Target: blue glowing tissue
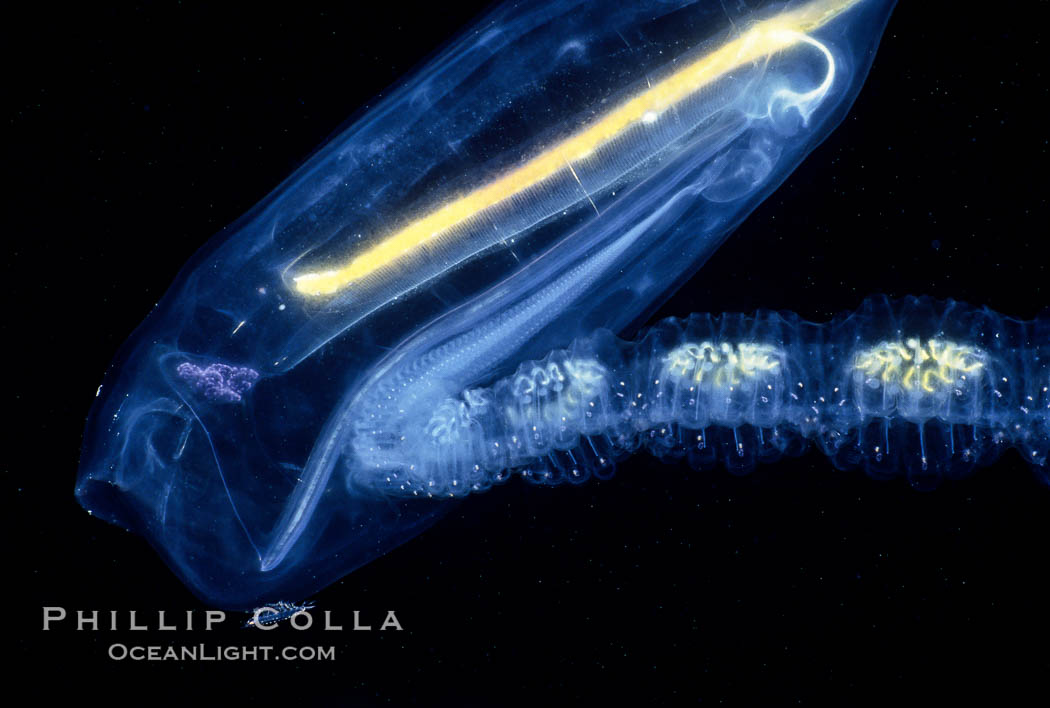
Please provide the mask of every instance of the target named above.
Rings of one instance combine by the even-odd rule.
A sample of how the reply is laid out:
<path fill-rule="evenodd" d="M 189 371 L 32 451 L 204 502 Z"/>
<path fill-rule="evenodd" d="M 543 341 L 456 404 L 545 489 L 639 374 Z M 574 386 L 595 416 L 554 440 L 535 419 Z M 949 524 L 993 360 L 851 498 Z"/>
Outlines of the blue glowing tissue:
<path fill-rule="evenodd" d="M 547 485 L 609 475 L 615 459 L 639 448 L 744 469 L 815 442 L 840 466 L 861 466 L 874 474 L 906 473 L 918 484 L 966 469 L 1013 444 L 1038 466 L 1047 461 L 1047 323 L 1021 323 L 950 302 L 869 300 L 853 315 L 818 326 L 784 314 L 706 316 L 662 323 L 631 343 L 622 341 L 705 261 L 730 233 L 840 121 L 860 88 L 893 5 L 890 0 L 812 0 L 769 4 L 729 17 L 722 2 L 545 0 L 499 6 L 330 142 L 239 222 L 200 250 L 117 357 L 90 415 L 76 491 L 86 509 L 146 536 L 175 572 L 207 603 L 232 608 L 306 596 L 419 533 L 459 499 L 516 475 Z"/>

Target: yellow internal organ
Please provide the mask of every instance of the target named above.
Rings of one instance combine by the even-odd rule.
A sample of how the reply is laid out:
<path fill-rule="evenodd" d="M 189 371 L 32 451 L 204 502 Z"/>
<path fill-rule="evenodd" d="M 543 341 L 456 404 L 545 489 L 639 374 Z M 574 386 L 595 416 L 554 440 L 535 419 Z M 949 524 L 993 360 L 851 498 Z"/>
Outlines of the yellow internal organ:
<path fill-rule="evenodd" d="M 685 378 L 698 385 L 719 388 L 740 385 L 743 381 L 753 379 L 763 373 L 779 371 L 782 352 L 772 345 L 744 343 L 734 345 L 726 342 L 717 344 L 707 341 L 699 343 L 687 343 L 670 351 L 663 359 L 663 375 L 668 378 Z"/>
<path fill-rule="evenodd" d="M 933 393 L 956 385 L 984 367 L 985 355 L 979 348 L 947 340 L 933 339 L 923 341 L 913 337 L 901 342 L 883 342 L 856 355 L 853 367 L 867 378 L 879 378 L 884 385 L 897 384 L 906 390 L 920 389 L 928 393 Z"/>
<path fill-rule="evenodd" d="M 746 32 L 655 84 L 650 88 L 612 110 L 587 127 L 537 155 L 518 168 L 487 184 L 428 213 L 337 268 L 305 273 L 293 277 L 296 290 L 306 296 L 328 296 L 388 265 L 433 239 L 446 237 L 445 232 L 482 211 L 503 202 L 565 169 L 572 170 L 572 162 L 581 160 L 637 122 L 650 122 L 657 115 L 737 68 L 784 50 L 802 41 L 804 34 L 818 28 L 861 0 L 812 0 L 808 4 L 757 23 Z"/>

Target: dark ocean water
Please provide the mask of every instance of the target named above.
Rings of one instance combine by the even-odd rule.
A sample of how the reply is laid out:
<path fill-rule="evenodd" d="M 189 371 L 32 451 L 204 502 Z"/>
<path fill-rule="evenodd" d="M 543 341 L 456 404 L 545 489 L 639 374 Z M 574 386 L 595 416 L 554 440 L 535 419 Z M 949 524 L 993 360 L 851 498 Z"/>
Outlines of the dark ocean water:
<path fill-rule="evenodd" d="M 279 695 L 305 703 L 499 705 L 537 697 L 556 703 L 627 695 L 729 704 L 855 704 L 881 693 L 912 696 L 1039 686 L 1049 677 L 1046 542 L 1050 535 L 1050 494 L 1014 452 L 968 478 L 928 492 L 835 469 L 816 451 L 739 477 L 635 456 L 609 481 L 558 490 L 511 483 L 462 505 L 433 529 L 314 596 L 349 629 L 355 609 L 376 625 L 394 609 L 403 632 L 296 631 L 284 626 L 265 637 L 277 645 L 335 646 L 334 662 L 131 662 L 106 658 L 111 644 L 255 644 L 229 620 L 218 631 L 127 631 L 129 609 L 155 629 L 157 609 L 204 618 L 202 607 L 140 538 L 87 516 L 72 497 L 82 427 L 101 375 L 121 342 L 159 299 L 180 266 L 206 239 L 258 201 L 349 115 L 452 36 L 484 5 L 354 7 L 346 3 L 261 10 L 169 4 L 67 12 L 31 11 L 7 26 L 17 107 L 7 126 L 14 151 L 6 284 L 10 430 L 4 481 L 15 561 L 6 582 L 21 672 L 61 680 L 115 700 L 186 690 L 208 697 L 210 681 L 265 703 Z M 653 318 L 764 308 L 790 310 L 820 322 L 876 293 L 954 298 L 1028 320 L 1050 305 L 1046 221 L 1045 31 L 1035 8 L 979 16 L 926 3 L 905 3 L 894 12 L 865 87 L 844 122 Z M 41 630 L 42 607 L 120 612 L 118 631 Z"/>

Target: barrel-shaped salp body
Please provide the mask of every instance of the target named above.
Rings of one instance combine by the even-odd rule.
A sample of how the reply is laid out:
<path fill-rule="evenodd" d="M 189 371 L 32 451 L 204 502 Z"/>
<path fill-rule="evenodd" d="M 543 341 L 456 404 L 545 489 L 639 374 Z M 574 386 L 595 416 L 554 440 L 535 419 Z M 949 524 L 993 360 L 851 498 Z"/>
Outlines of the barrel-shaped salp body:
<path fill-rule="evenodd" d="M 733 230 L 841 120 L 861 86 L 893 4 L 892 0 L 799 0 L 732 6 L 717 1 L 647 0 L 640 2 L 540 0 L 499 5 L 342 130 L 255 208 L 200 250 L 120 353 L 105 379 L 86 429 L 76 494 L 92 513 L 143 533 L 190 586 L 213 605 L 241 606 L 305 595 L 416 534 L 446 510 L 429 495 L 392 498 L 374 486 L 402 466 L 418 481 L 421 462 L 405 457 L 406 441 L 427 434 L 447 437 L 457 419 L 483 420 L 473 439 L 492 440 L 491 421 L 443 406 L 448 398 L 479 409 L 486 401 L 460 397 L 600 328 L 627 335 L 696 270 Z M 514 463 L 519 452 L 486 450 L 461 474 L 467 456 L 426 461 L 452 466 L 437 478 L 485 486 L 502 462 Z M 571 410 L 523 408 L 515 425 L 546 431 L 537 421 Z M 573 362 L 574 394 L 585 395 L 586 361 Z M 555 450 L 571 441 L 555 433 Z M 547 445 L 533 435 L 531 450 Z"/>

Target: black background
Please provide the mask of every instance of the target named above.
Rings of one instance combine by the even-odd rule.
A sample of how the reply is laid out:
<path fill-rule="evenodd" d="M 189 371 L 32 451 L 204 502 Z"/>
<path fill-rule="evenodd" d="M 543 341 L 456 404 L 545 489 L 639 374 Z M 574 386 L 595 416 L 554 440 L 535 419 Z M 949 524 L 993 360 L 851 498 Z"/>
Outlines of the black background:
<path fill-rule="evenodd" d="M 1042 686 L 1050 675 L 1047 565 L 1050 495 L 1014 453 L 969 479 L 926 493 L 833 468 L 816 452 L 739 477 L 634 458 L 611 481 L 558 491 L 511 483 L 467 503 L 433 529 L 321 592 L 314 599 L 348 625 L 353 609 L 372 619 L 396 609 L 404 632 L 296 632 L 285 626 L 263 638 L 234 629 L 169 633 L 41 631 L 41 606 L 128 611 L 155 625 L 156 610 L 204 609 L 140 538 L 87 516 L 72 496 L 83 423 L 102 373 L 118 347 L 165 291 L 178 269 L 205 240 L 263 197 L 351 114 L 452 37 L 484 6 L 476 3 L 344 3 L 274 7 L 166 3 L 110 9 L 49 7 L 8 16 L 6 72 L 15 106 L 6 125 L 13 151 L 5 233 L 6 456 L 3 468 L 6 534 L 6 642 L 17 650 L 16 670 L 43 695 L 67 689 L 115 702 L 169 697 L 184 691 L 209 704 L 221 688 L 248 699 L 365 705 L 408 702 L 484 705 L 628 695 L 735 704 L 856 704 L 882 692 L 905 700 Z M 1029 319 L 1049 304 L 1046 238 L 1045 34 L 1034 4 L 972 14 L 958 4 L 906 3 L 893 15 L 869 78 L 847 119 L 658 314 L 776 308 L 821 321 L 876 292 L 952 297 Z M 112 642 L 336 646 L 331 662 L 135 663 L 106 658 Z"/>

